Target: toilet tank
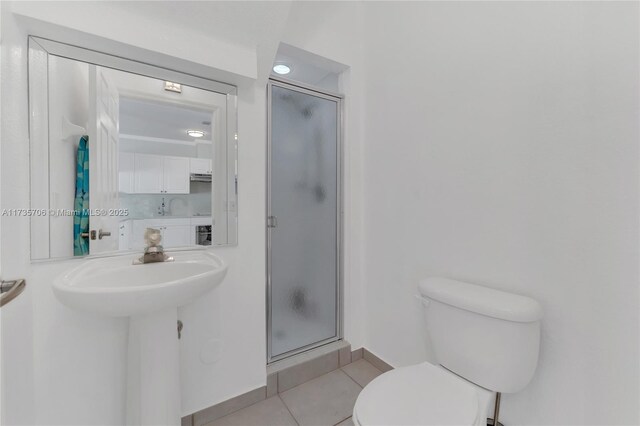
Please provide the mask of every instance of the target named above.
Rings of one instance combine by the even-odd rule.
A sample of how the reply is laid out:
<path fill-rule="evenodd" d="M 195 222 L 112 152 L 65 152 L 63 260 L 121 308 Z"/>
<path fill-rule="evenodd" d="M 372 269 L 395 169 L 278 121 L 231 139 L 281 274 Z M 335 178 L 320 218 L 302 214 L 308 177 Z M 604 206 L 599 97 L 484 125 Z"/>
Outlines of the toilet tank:
<path fill-rule="evenodd" d="M 498 392 L 512 393 L 517 392 L 526 386 L 533 376 L 538 362 L 540 335 L 540 320 L 542 312 L 539 304 L 533 299 L 481 286 L 443 278 L 428 278 L 421 281 L 419 287 L 422 298 L 427 328 L 437 363 L 468 380 L 487 389 Z"/>

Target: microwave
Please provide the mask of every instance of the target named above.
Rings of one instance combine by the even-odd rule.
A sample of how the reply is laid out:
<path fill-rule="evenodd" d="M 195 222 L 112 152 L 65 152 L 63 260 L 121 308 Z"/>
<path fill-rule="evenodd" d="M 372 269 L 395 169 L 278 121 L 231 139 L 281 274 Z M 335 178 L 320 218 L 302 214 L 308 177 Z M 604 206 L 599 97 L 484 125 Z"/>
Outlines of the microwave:
<path fill-rule="evenodd" d="M 212 244 L 212 225 L 196 225 L 195 228 L 195 241 L 196 245 L 211 246 Z"/>

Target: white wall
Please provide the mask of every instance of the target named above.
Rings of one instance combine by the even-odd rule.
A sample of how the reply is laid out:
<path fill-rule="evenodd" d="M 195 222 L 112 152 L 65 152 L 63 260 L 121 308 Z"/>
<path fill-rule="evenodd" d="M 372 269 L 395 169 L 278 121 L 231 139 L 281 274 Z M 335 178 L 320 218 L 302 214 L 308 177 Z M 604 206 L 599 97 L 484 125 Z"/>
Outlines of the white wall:
<path fill-rule="evenodd" d="M 526 295 L 539 300 L 544 309 L 540 363 L 534 380 L 522 393 L 503 397 L 502 414 L 505 424 L 638 424 L 639 389 L 638 208 L 638 76 L 638 3 L 576 2 L 367 3 L 366 36 L 367 101 L 365 135 L 365 217 L 366 347 L 394 365 L 407 365 L 427 358 L 420 311 L 413 298 L 420 277 L 448 276 Z"/>
<path fill-rule="evenodd" d="M 203 2 L 199 10 L 194 4 L 189 11 L 183 9 L 177 12 L 170 7 L 161 9 L 152 3 L 144 4 L 127 3 L 111 4 L 99 1 L 43 1 L 23 2 L 17 1 L 11 8 L 19 16 L 40 21 L 37 25 L 28 24 L 30 28 L 40 28 L 55 33 L 55 39 L 73 44 L 91 43 L 97 50 L 130 57 L 141 48 L 157 58 L 162 58 L 167 66 L 172 58 L 181 58 L 191 62 L 194 70 L 199 75 L 217 73 L 224 82 L 249 84 L 258 77 L 259 52 L 245 41 L 241 43 L 217 33 L 217 28 L 230 28 L 228 23 L 233 18 L 246 17 L 244 21 L 235 21 L 236 31 L 245 31 L 245 38 L 250 41 L 256 35 L 250 19 L 264 10 L 258 3 L 234 9 L 231 13 L 227 13 L 224 6 L 220 7 Z M 274 28 L 267 28 L 261 36 L 266 44 Z M 203 18 L 207 21 L 196 26 L 192 20 Z M 273 18 L 271 24 L 277 29 L 280 23 Z M 231 2 L 219 2 L 228 8 Z M 287 5 L 288 1 L 279 1 L 281 5 Z M 278 12 L 279 6 L 269 8 Z M 88 17 L 78 21 L 77 17 Z"/>
<path fill-rule="evenodd" d="M 0 132 L 1 185 L 0 202 L 2 208 L 19 208 L 29 191 L 28 173 L 20 173 L 21 166 L 28 169 L 28 162 L 14 160 L 28 157 L 27 95 L 26 48 L 17 42 L 21 35 L 10 16 L 10 11 L 4 4 L 0 4 L 1 33 L 0 60 L 2 78 L 0 87 L 2 108 Z M 2 366 L 1 411 L 3 424 L 33 424 L 35 417 L 33 411 L 35 398 L 33 313 L 34 309 L 32 285 L 27 281 L 27 286 L 22 295 L 0 311 L 2 326 L 1 334 Z M 1 269 L 4 279 L 13 278 L 30 278 L 21 275 L 27 262 L 29 246 L 28 222 L 15 217 L 3 217 L 1 226 L 3 233 L 0 240 L 2 259 Z M 7 148 L 6 140 L 13 140 L 11 146 Z M 11 181 L 11 191 L 5 191 Z M 19 252 L 22 256 L 11 256 Z M 12 102 L 6 101 L 12 96 Z"/>
<path fill-rule="evenodd" d="M 219 62 L 213 70 L 195 62 L 194 67 L 213 79 L 231 74 L 230 82 L 239 82 L 239 247 L 215 250 L 231 265 L 225 283 L 215 292 L 179 312 L 185 326 L 181 343 L 183 413 L 190 413 L 265 384 L 264 220 L 265 132 L 265 84 L 288 14 L 288 1 L 270 4 L 269 35 L 260 30 L 255 37 L 257 65 L 260 76 L 256 82 L 247 83 L 248 69 L 236 77 Z M 30 391 L 24 390 L 26 414 L 9 405 L 3 412 L 8 424 L 19 422 L 45 424 L 116 424 L 122 422 L 124 402 L 123 384 L 126 324 L 121 321 L 88 317 L 71 311 L 56 301 L 50 289 L 51 279 L 71 264 L 67 262 L 30 265 L 28 241 L 20 240 L 30 233 L 27 218 L 3 218 L 3 246 L 17 240 L 9 255 L 2 258 L 3 273 L 28 277 L 29 289 L 22 300 L 33 304 L 33 315 L 26 310 L 21 326 L 34 342 L 35 358 L 33 371 L 35 396 L 29 403 Z M 3 107 L 23 103 L 22 108 L 2 117 L 2 208 L 28 206 L 28 192 L 20 187 L 28 184 L 28 158 L 26 102 L 26 33 L 83 43 L 107 51 L 118 51 L 122 46 L 108 42 L 101 17 L 110 22 L 123 22 L 122 31 L 118 31 L 117 42 L 129 41 L 150 50 L 177 56 L 179 61 L 171 59 L 166 65 L 179 70 L 185 61 L 194 61 L 193 50 L 181 51 L 184 33 L 169 42 L 165 38 L 138 39 L 125 23 L 137 20 L 135 13 L 122 19 L 122 10 L 104 10 L 104 4 L 98 6 L 103 13 L 77 7 L 75 3 L 56 3 L 54 9 L 42 3 L 39 7 L 2 2 L 3 20 L 3 67 L 10 69 L 17 78 L 2 81 Z M 341 44 L 336 31 L 327 40 L 318 26 L 317 14 L 307 12 L 302 15 L 307 25 L 298 20 L 288 26 L 289 42 L 349 65 L 358 55 L 356 40 Z M 345 334 L 357 347 L 362 345 L 361 297 L 356 296 L 356 286 L 346 284 L 345 305 L 354 304 L 345 321 Z M 350 4 L 328 7 L 312 3 L 310 11 L 322 12 L 329 25 L 346 33 L 346 24 L 354 22 L 356 9 Z M 347 138 L 355 141 L 346 148 L 347 158 L 354 158 L 353 167 L 348 163 L 345 173 L 359 184 L 357 132 L 360 124 L 349 99 L 346 114 L 347 121 L 353 118 L 353 125 L 347 127 Z M 351 247 L 355 238 L 345 242 L 347 261 L 346 281 L 357 284 L 359 271 L 358 247 Z M 355 100 L 361 88 L 351 82 L 348 71 L 341 81 Z M 149 33 L 167 33 L 167 26 L 149 22 L 149 16 L 144 17 Z M 70 14 L 83 23 L 82 29 L 88 34 L 78 35 L 67 18 Z M 347 220 L 347 232 L 360 233 L 358 215 Z M 208 43 L 207 60 L 216 52 L 215 47 L 229 40 Z M 16 356 L 30 354 L 28 339 L 23 348 L 16 348 Z M 347 188 L 347 212 L 351 203 L 349 193 L 359 190 L 357 186 Z M 17 21 L 10 12 L 15 6 L 23 16 Z M 15 388 L 17 382 L 10 376 L 4 385 Z M 152 54 L 139 58 L 151 62 L 159 57 Z M 247 8 L 262 8 L 263 4 L 247 4 Z"/>
<path fill-rule="evenodd" d="M 190 413 L 264 385 L 266 381 L 266 339 L 265 289 L 264 225 L 265 215 L 264 194 L 265 158 L 265 92 L 260 86 L 240 91 L 238 104 L 239 128 L 239 189 L 238 246 L 234 248 L 218 249 L 214 250 L 230 264 L 224 283 L 215 291 L 179 311 L 180 317 L 185 325 L 181 349 L 182 408 L 184 413 Z"/>
<path fill-rule="evenodd" d="M 165 64 L 175 69 L 203 70 L 206 77 L 222 79 L 226 75 L 240 84 L 238 103 L 239 129 L 239 246 L 214 250 L 229 262 L 229 272 L 223 285 L 215 292 L 179 312 L 185 326 L 181 343 L 183 413 L 190 413 L 265 384 L 265 341 L 264 266 L 265 86 L 268 54 L 274 55 L 288 10 L 288 1 L 269 6 L 283 16 L 269 20 L 274 35 L 261 33 L 253 66 L 262 67 L 264 76 L 259 83 L 247 82 L 246 75 L 252 72 L 248 66 L 238 76 L 220 60 L 214 70 L 209 62 L 195 63 L 199 55 L 191 56 L 194 48 L 183 50 L 184 38 L 167 39 L 164 35 L 175 33 L 169 25 L 148 25 L 143 48 L 176 55 Z M 77 261 L 30 264 L 29 250 L 29 218 L 2 217 L 2 277 L 25 277 L 29 283 L 26 292 L 7 309 L 2 309 L 2 405 L 3 424 L 122 424 L 124 420 L 124 385 L 127 325 L 124 320 L 93 317 L 72 311 L 59 303 L 51 292 L 51 279 Z M 29 158 L 27 102 L 27 33 L 74 40 L 81 44 L 99 41 L 100 50 L 116 51 L 123 46 L 98 36 L 113 34 L 120 41 L 138 42 L 139 28 L 127 24 L 138 19 L 133 13 L 124 20 L 105 19 L 113 15 L 101 8 L 102 14 L 73 3 L 56 3 L 47 15 L 48 5 L 20 5 L 21 13 L 34 15 L 48 23 L 22 18 L 18 21 L 11 13 L 14 3 L 2 2 L 2 77 L 1 158 L 2 188 L 0 201 L 3 208 L 23 208 L 29 205 Z M 206 49 L 206 61 L 224 55 L 224 49 L 217 51 L 216 47 L 229 45 L 228 41 L 211 41 L 200 46 Z M 81 22 L 88 34 L 73 33 L 76 22 Z M 146 53 L 135 57 L 150 62 L 159 56 Z M 113 22 L 121 22 L 123 28 L 113 29 Z M 105 22 L 109 24 L 109 31 L 103 31 Z M 247 4 L 247 8 L 263 6 Z"/>
<path fill-rule="evenodd" d="M 506 424 L 638 423 L 638 397 L 637 190 L 638 88 L 637 3 L 429 3 L 423 4 L 295 3 L 285 28 L 289 5 L 281 2 L 270 4 L 269 33 L 259 32 L 253 53 L 224 39 L 208 41 L 206 34 L 172 26 L 149 17 L 101 3 L 100 12 L 75 4 L 20 4 L 19 9 L 49 24 L 22 20 L 20 26 L 11 14 L 12 3 L 1 2 L 2 44 L 1 208 L 28 206 L 28 171 L 26 42 L 27 26 L 54 38 L 83 40 L 101 50 L 117 51 L 122 45 L 109 43 L 109 37 L 190 62 L 205 75 L 239 83 L 239 246 L 215 250 L 231 264 L 225 283 L 215 292 L 179 312 L 185 326 L 182 343 L 183 411 L 188 413 L 265 384 L 264 242 L 265 80 L 279 40 L 351 67 L 340 77 L 345 99 L 345 267 L 345 335 L 356 347 L 364 345 L 396 366 L 417 362 L 426 357 L 420 312 L 413 298 L 419 277 L 430 275 L 452 276 L 536 297 L 545 309 L 540 369 L 531 385 L 522 394 L 504 396 L 503 412 Z M 56 301 L 50 289 L 51 279 L 74 262 L 29 264 L 29 219 L 2 217 L 2 277 L 27 277 L 28 290 L 2 312 L 3 421 L 7 424 L 117 424 L 123 422 L 126 324 L 122 321 L 94 318 L 70 311 Z M 140 21 L 148 30 L 139 39 Z M 184 41 L 198 40 L 184 51 Z M 366 38 L 358 37 L 365 22 Z M 86 33 L 77 37 L 75 26 Z M 143 60 L 161 57 L 150 53 Z M 115 32 L 113 22 L 123 23 Z"/>

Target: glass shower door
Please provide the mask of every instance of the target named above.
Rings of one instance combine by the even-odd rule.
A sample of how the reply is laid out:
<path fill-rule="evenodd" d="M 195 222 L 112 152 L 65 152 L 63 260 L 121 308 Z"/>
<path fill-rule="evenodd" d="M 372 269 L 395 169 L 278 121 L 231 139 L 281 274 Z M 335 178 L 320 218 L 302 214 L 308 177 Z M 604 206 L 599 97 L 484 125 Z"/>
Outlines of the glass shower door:
<path fill-rule="evenodd" d="M 340 98 L 278 82 L 272 80 L 269 84 L 270 121 L 268 212 L 268 359 L 272 361 L 339 339 L 339 319 L 340 177 Z"/>

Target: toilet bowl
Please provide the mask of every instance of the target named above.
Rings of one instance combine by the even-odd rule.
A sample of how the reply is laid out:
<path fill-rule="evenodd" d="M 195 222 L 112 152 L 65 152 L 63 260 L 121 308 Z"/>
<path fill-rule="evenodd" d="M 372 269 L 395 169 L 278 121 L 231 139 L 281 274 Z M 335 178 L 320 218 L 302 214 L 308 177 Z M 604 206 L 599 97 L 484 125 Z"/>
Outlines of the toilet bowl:
<path fill-rule="evenodd" d="M 445 425 L 485 426 L 493 393 L 469 382 L 442 367 L 426 363 L 395 369 L 379 376 L 366 386 L 361 393 L 354 408 L 353 417 L 354 424 L 362 426 Z"/>
<path fill-rule="evenodd" d="M 526 386 L 532 377 L 537 365 L 539 349 L 541 308 L 534 299 L 467 283 L 441 278 L 430 278 L 422 281 L 419 286 L 428 333 L 438 365 L 426 362 L 389 371 L 379 376 L 368 384 L 359 395 L 353 411 L 353 423 L 359 426 L 397 426 L 456 425 L 475 426 L 486 425 L 494 395 L 503 392 L 517 392 Z"/>

